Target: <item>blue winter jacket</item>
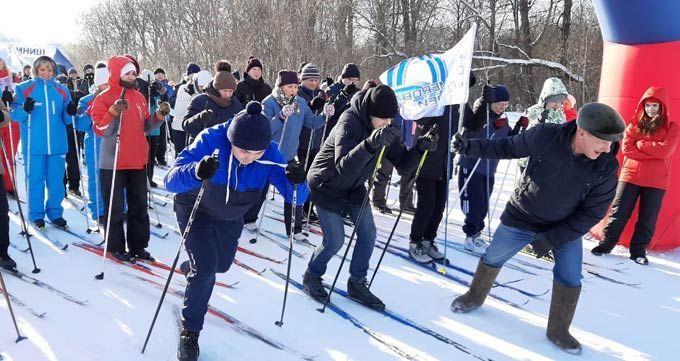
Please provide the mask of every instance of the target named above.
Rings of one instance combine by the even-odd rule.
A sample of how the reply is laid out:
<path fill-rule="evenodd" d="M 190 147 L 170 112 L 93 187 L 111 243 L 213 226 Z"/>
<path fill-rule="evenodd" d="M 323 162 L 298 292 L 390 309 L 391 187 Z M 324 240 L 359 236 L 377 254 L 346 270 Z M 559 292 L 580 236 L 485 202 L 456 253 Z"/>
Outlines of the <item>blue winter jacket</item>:
<path fill-rule="evenodd" d="M 474 116 L 464 120 L 464 129 L 463 136 L 468 139 L 501 139 L 512 135 L 510 125 L 506 125 L 497 129 L 494 126 L 494 122 L 500 115 L 496 114 L 489 107 L 487 121 L 487 107 L 486 103 L 482 102 L 478 99 L 475 103 Z M 497 159 L 482 159 L 477 167 L 476 172 L 485 176 L 489 175 L 493 178 L 495 174 L 499 160 Z M 459 165 L 471 171 L 477 162 L 478 158 L 464 156 L 460 156 Z"/>
<path fill-rule="evenodd" d="M 94 182 L 99 182 L 99 178 L 98 174 L 99 168 L 98 160 L 101 147 L 102 138 L 95 135 L 92 127 L 93 123 L 91 117 L 87 111 L 95 98 L 95 94 L 90 94 L 81 98 L 78 105 L 78 114 L 75 118 L 75 128 L 85 133 L 84 140 L 84 156 L 87 168 L 88 180 L 89 207 L 95 219 L 104 214 L 104 204 L 101 193 L 101 185 Z M 95 197 L 99 198 L 97 201 Z"/>
<path fill-rule="evenodd" d="M 296 102 L 300 113 L 294 113 L 285 121 L 279 117 L 282 108 L 273 95 L 268 95 L 263 102 L 263 112 L 271 121 L 272 140 L 279 143 L 280 150 L 287 162 L 295 158 L 299 145 L 299 137 L 303 125 L 311 129 L 317 129 L 323 127 L 325 117 L 314 115 L 304 99 L 300 96 L 296 96 Z M 285 135 L 283 134 L 285 128 Z"/>
<path fill-rule="evenodd" d="M 25 152 L 30 142 L 30 155 L 57 155 L 66 154 L 68 150 L 67 125 L 72 123 L 72 118 L 66 112 L 67 104 L 71 102 L 71 97 L 67 88 L 52 79 L 46 81 L 40 78 L 36 78 L 21 83 L 17 85 L 11 112 L 12 119 L 20 123 L 22 146 Z M 35 99 L 35 106 L 30 115 L 22 108 L 27 97 Z M 30 125 L 31 138 L 27 137 Z"/>
<path fill-rule="evenodd" d="M 286 178 L 284 168 L 276 165 L 262 163 L 273 162 L 285 166 L 286 162 L 282 154 L 278 151 L 276 143 L 272 142 L 259 160 L 248 165 L 241 165 L 231 152 L 231 144 L 227 138 L 227 131 L 231 123 L 229 121 L 206 129 L 199 134 L 193 143 L 182 151 L 164 179 L 166 189 L 175 193 L 175 209 L 178 219 L 187 219 L 196 199 L 201 183 L 196 174 L 196 168 L 203 157 L 219 149 L 219 167 L 215 175 L 207 182 L 205 192 L 197 213 L 201 219 L 224 221 L 240 220 L 249 208 L 258 201 L 267 181 L 271 182 L 283 196 L 288 203 L 292 202 L 293 185 Z M 296 204 L 303 205 L 308 195 L 308 188 L 306 183 L 298 185 Z M 227 181 L 230 187 L 227 193 Z"/>

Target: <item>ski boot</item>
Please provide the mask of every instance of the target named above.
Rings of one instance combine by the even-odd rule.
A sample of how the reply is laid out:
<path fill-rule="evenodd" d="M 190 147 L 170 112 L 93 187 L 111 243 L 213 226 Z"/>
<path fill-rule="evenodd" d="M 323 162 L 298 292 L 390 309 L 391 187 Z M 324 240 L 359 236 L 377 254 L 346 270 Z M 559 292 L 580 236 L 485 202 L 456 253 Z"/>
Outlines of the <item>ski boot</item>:
<path fill-rule="evenodd" d="M 177 355 L 178 361 L 197 361 L 199 356 L 200 350 L 198 342 L 199 332 L 196 332 L 187 330 L 183 330 L 180 335 L 178 348 Z"/>
<path fill-rule="evenodd" d="M 303 281 L 304 291 L 308 294 L 315 300 L 322 303 L 328 298 L 328 294 L 324 287 L 321 277 L 316 277 L 310 274 L 309 271 L 306 271 L 303 277 Z"/>
<path fill-rule="evenodd" d="M 372 309 L 379 311 L 382 311 L 386 308 L 383 302 L 369 290 L 367 281 L 365 278 L 360 280 L 355 280 L 349 279 L 347 285 L 347 289 L 349 297 L 366 306 Z"/>

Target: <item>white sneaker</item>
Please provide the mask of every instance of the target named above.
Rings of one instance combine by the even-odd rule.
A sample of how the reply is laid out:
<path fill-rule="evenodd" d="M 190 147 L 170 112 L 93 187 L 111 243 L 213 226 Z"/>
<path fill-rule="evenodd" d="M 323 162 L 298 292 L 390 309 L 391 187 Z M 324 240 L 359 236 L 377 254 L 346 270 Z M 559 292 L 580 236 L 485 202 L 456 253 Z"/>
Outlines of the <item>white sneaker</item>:
<path fill-rule="evenodd" d="M 436 245 L 432 241 L 426 240 L 427 241 L 423 241 L 423 247 L 427 249 L 427 254 L 434 260 L 438 260 L 436 261 L 442 260 L 445 258 L 444 254 L 439 251 Z"/>
<path fill-rule="evenodd" d="M 477 236 L 466 237 L 464 245 L 464 248 L 469 251 L 476 253 L 481 254 L 485 252 L 486 248 L 488 248 L 490 244 L 479 235 L 475 235 Z"/>
<path fill-rule="evenodd" d="M 301 243 L 308 243 L 309 241 L 306 236 L 302 233 L 295 233 L 293 236 L 294 241 Z"/>
<path fill-rule="evenodd" d="M 248 231 L 252 233 L 257 233 L 258 231 L 258 227 L 256 222 L 250 222 L 252 223 L 248 223 L 244 224 L 244 228 Z"/>
<path fill-rule="evenodd" d="M 409 254 L 412 259 L 419 263 L 429 263 L 433 261 L 432 256 L 428 255 L 427 248 L 425 248 L 423 243 L 418 242 L 418 243 L 411 242 L 409 245 Z"/>

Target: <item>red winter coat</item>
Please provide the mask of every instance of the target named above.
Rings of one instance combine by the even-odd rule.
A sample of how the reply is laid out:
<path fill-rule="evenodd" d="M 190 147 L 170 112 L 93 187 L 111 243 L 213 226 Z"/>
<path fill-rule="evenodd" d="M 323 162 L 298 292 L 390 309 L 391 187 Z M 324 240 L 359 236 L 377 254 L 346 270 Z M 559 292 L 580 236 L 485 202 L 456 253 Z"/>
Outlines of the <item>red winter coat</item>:
<path fill-rule="evenodd" d="M 163 120 L 158 120 L 154 115 L 150 116 L 147 102 L 141 93 L 133 89 L 128 89 L 124 95 L 128 103 L 128 108 L 122 114 L 119 152 L 116 169 L 143 169 L 147 163 L 148 157 L 148 144 L 144 132 L 160 126 Z M 115 133 L 118 123 L 118 117 L 113 117 L 108 110 L 121 95 L 123 89 L 119 82 L 121 69 L 131 60 L 123 56 L 115 56 L 108 60 L 109 76 L 108 82 L 109 88 L 97 96 L 93 101 L 90 112 L 94 125 L 93 129 L 97 135 L 103 136 L 99 164 L 102 169 L 113 169 L 113 162 L 116 138 Z"/>
<path fill-rule="evenodd" d="M 622 151 L 624 159 L 619 181 L 630 183 L 644 187 L 663 189 L 668 189 L 670 181 L 671 159 L 680 136 L 680 125 L 670 119 L 667 108 L 668 101 L 665 89 L 657 87 L 650 87 L 643 95 L 638 105 L 634 118 L 625 129 L 622 145 Z M 638 121 L 644 112 L 644 103 L 651 98 L 657 100 L 661 103 L 666 120 L 666 126 L 658 129 L 654 134 L 649 135 L 640 133 L 638 129 Z"/>

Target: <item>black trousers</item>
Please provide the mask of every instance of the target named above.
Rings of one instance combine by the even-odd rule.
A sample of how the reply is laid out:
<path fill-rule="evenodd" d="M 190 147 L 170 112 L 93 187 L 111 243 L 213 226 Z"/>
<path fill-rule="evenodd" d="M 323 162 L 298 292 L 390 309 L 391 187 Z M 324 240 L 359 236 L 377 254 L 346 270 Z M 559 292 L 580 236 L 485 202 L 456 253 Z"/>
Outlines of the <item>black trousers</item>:
<path fill-rule="evenodd" d="M 383 158 L 381 166 L 377 173 L 375 182 L 374 182 L 372 194 L 372 202 L 375 207 L 383 207 L 387 205 L 386 192 L 390 178 L 393 172 L 393 165 L 387 160 Z M 412 204 L 413 198 L 413 185 L 415 177 L 411 175 L 409 176 L 402 176 L 400 181 L 399 196 L 400 205 L 408 205 Z"/>
<path fill-rule="evenodd" d="M 438 180 L 419 177 L 416 181 L 416 189 L 418 196 L 417 201 L 417 205 L 412 224 L 410 236 L 411 242 L 421 242 L 424 240 L 428 240 L 432 241 L 436 238 L 439 225 L 443 217 L 446 201 L 447 192 L 445 180 Z"/>
<path fill-rule="evenodd" d="M 150 225 L 147 207 L 147 189 L 146 174 L 144 169 L 136 170 L 117 170 L 113 195 L 112 209 L 109 208 L 113 170 L 101 169 L 100 171 L 102 194 L 105 206 L 105 216 L 108 221 L 108 212 L 111 211 L 111 218 L 108 248 L 109 252 L 124 252 L 126 244 L 123 213 L 124 205 L 124 196 L 127 204 L 127 248 L 131 251 L 140 251 L 148 247 L 150 232 Z"/>
<path fill-rule="evenodd" d="M 635 227 L 630 244 L 630 255 L 635 258 L 646 255 L 646 248 L 653 237 L 658 216 L 660 210 L 663 202 L 665 191 L 661 189 L 645 187 L 641 187 L 634 184 L 623 182 L 619 182 L 606 227 L 604 229 L 604 240 L 600 243 L 610 249 L 615 247 L 633 211 L 637 201 L 639 200 L 638 218 Z"/>
<path fill-rule="evenodd" d="M 8 213 L 9 209 L 8 205 L 8 201 L 5 190 L 4 182 L 0 182 L 0 258 L 4 258 L 7 256 L 9 244 L 10 237 L 9 236 L 9 221 L 10 221 Z"/>
<path fill-rule="evenodd" d="M 66 173 L 64 179 L 64 184 L 67 185 L 69 190 L 79 190 L 80 175 L 80 171 L 78 161 L 78 154 L 77 156 L 78 148 L 76 145 L 76 141 L 74 138 L 73 129 L 73 125 L 67 125 L 67 131 L 68 151 L 66 155 Z"/>
<path fill-rule="evenodd" d="M 167 165 L 166 159 L 165 159 L 167 148 L 167 123 L 165 120 L 161 125 L 159 129 L 160 129 L 160 135 L 158 139 L 155 156 L 155 161 L 160 165 Z M 154 164 L 152 161 L 148 164 Z"/>
<path fill-rule="evenodd" d="M 319 151 L 319 149 L 309 149 L 309 160 L 307 160 L 307 154 L 308 148 L 298 148 L 298 160 L 305 165 L 305 176 L 310 168 L 312 163 Z M 313 205 L 309 199 L 305 203 L 303 207 L 303 213 L 306 215 L 308 211 L 313 211 Z"/>
<path fill-rule="evenodd" d="M 187 135 L 186 132 L 173 129 L 171 129 L 172 135 L 172 140 L 174 145 L 175 151 L 175 156 L 177 156 L 186 146 Z"/>
<path fill-rule="evenodd" d="M 163 137 L 163 135 L 159 136 L 147 136 L 147 139 L 149 147 L 148 160 L 146 170 L 149 181 L 153 181 L 154 167 L 158 145 L 159 139 Z"/>

